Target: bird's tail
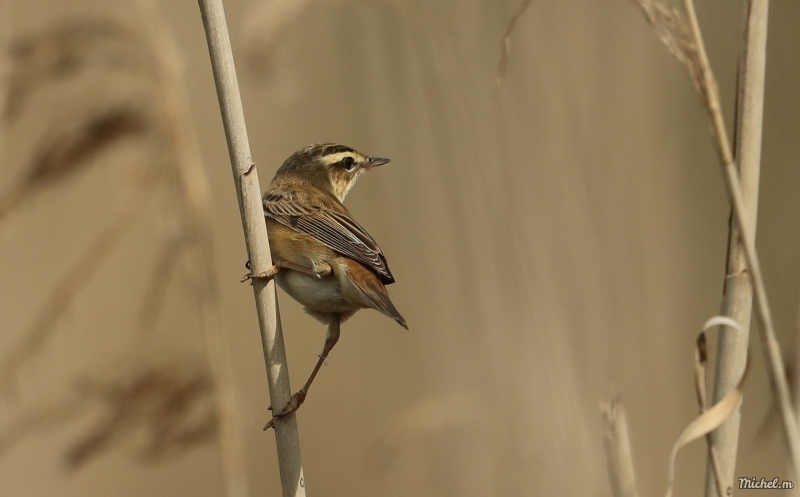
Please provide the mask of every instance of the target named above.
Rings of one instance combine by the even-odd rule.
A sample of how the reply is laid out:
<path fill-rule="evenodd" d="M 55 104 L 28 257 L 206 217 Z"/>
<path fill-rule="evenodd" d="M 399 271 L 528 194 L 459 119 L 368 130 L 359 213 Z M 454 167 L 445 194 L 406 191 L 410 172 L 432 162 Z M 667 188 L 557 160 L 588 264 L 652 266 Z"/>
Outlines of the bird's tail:
<path fill-rule="evenodd" d="M 399 324 L 408 330 L 408 327 L 405 320 L 393 304 L 384 285 L 373 272 L 356 262 L 351 260 L 347 260 L 346 267 L 347 276 L 341 279 L 350 284 L 352 288 L 359 296 L 361 301 L 367 306 L 379 311 L 395 320 Z"/>

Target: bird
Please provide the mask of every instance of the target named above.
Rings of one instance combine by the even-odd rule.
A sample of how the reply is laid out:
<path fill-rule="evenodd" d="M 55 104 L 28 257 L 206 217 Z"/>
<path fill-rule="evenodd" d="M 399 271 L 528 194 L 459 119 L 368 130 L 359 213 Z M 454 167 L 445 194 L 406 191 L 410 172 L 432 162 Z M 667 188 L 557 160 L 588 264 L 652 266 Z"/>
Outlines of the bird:
<path fill-rule="evenodd" d="M 361 309 L 372 308 L 391 318 L 404 328 L 408 329 L 407 323 L 390 298 L 385 286 L 395 282 L 383 251 L 365 229 L 358 224 L 342 202 L 362 174 L 376 167 L 389 163 L 390 159 L 367 156 L 347 146 L 333 143 L 315 143 L 299 150 L 286 159 L 277 171 L 262 199 L 273 266 L 263 273 L 246 275 L 244 279 L 253 278 L 274 279 L 279 287 L 303 306 L 306 313 L 328 326 L 323 349 L 311 374 L 304 385 L 279 412 L 273 411 L 273 418 L 264 429 L 274 425 L 274 419 L 296 411 L 305 400 L 306 395 L 320 368 L 339 339 L 341 324 Z"/>

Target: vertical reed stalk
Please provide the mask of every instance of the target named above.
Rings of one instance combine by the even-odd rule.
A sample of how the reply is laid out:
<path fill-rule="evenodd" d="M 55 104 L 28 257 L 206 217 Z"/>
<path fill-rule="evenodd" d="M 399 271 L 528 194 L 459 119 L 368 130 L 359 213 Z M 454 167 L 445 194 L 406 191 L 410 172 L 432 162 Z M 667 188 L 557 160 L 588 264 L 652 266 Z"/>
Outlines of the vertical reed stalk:
<path fill-rule="evenodd" d="M 744 8 L 739 65 L 735 139 L 735 159 L 738 169 L 745 210 L 744 222 L 752 233 L 756 232 L 762 132 L 768 9 L 768 0 L 744 0 Z M 728 243 L 728 255 L 721 308 L 721 314 L 732 318 L 742 326 L 742 333 L 733 333 L 728 330 L 718 335 L 718 357 L 712 402 L 717 402 L 735 387 L 745 368 L 746 362 L 753 298 L 753 289 L 747 271 L 747 263 L 739 229 L 734 220 L 735 213 L 731 212 Z M 711 436 L 718 457 L 720 480 L 725 485 L 733 485 L 741 414 L 737 409 Z M 705 495 L 709 497 L 718 495 L 712 466 L 710 460 L 707 471 Z"/>
<path fill-rule="evenodd" d="M 251 270 L 256 274 L 266 271 L 271 265 L 271 257 L 261 201 L 261 194 L 256 167 L 251 158 L 250 149 L 222 0 L 199 0 L 199 6 L 202 14 L 235 183 Z M 269 385 L 271 406 L 281 406 L 287 403 L 291 395 L 289 378 L 274 282 L 255 278 L 253 285 Z M 305 497 L 305 486 L 301 458 L 296 415 L 292 413 L 276 420 L 275 427 L 279 467 L 284 497 Z"/>
<path fill-rule="evenodd" d="M 790 455 L 795 475 L 800 475 L 800 432 L 795 421 L 795 415 L 791 400 L 779 343 L 777 339 L 755 244 L 755 235 L 747 221 L 747 214 L 738 172 L 735 164 L 722 113 L 718 87 L 705 50 L 702 36 L 692 0 L 684 0 L 691 34 L 695 46 L 700 90 L 703 96 L 712 126 L 714 142 L 723 171 L 726 190 L 729 199 L 747 264 L 748 274 L 752 285 L 757 306 L 760 336 L 773 398 L 780 415 L 784 434 L 784 440 Z"/>

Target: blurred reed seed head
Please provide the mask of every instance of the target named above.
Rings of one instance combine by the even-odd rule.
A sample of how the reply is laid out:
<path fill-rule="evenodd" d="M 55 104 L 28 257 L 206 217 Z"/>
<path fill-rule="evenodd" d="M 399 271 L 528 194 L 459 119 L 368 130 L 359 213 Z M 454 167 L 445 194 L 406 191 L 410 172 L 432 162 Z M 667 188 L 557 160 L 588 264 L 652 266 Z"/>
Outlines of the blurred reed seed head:
<path fill-rule="evenodd" d="M 131 170 L 132 175 L 163 182 L 165 172 L 175 180 L 175 133 L 167 127 L 175 125 L 170 106 L 163 95 L 165 61 L 161 60 L 152 36 L 111 19 L 69 22 L 12 42 L 6 53 L 8 70 L 6 81 L 2 86 L 6 89 L 2 117 L 3 131 L 12 132 L 17 126 L 24 127 L 26 119 L 44 120 L 27 144 L 20 143 L 21 169 L 8 187 L 0 188 L 0 221 L 41 187 L 63 181 L 91 165 L 99 154 L 103 154 L 104 164 L 114 163 L 114 153 L 125 140 L 134 140 L 146 159 L 138 161 L 154 166 Z"/>
<path fill-rule="evenodd" d="M 98 166 L 122 172 L 123 183 L 136 193 L 135 199 L 114 206 L 98 205 L 98 210 L 121 210 L 89 245 L 83 254 L 53 285 L 45 286 L 40 310 L 32 326 L 18 334 L 22 337 L 0 356 L 0 384 L 6 394 L 15 393 L 23 367 L 31 365 L 58 330 L 59 321 L 134 224 L 147 222 L 160 229 L 156 261 L 151 268 L 142 268 L 150 277 L 134 328 L 141 332 L 142 348 L 123 352 L 122 362 L 137 365 L 121 369 L 117 377 L 101 381 L 82 380 L 77 391 L 58 401 L 44 401 L 50 407 L 23 410 L 10 424 L 0 429 L 0 456 L 29 433 L 51 427 L 63 428 L 65 418 L 91 415 L 99 403 L 103 414 L 92 429 L 67 450 L 67 467 L 76 469 L 102 452 L 134 437 L 141 460 L 155 461 L 178 454 L 195 445 L 216 438 L 219 422 L 214 396 L 214 383 L 207 361 L 200 366 L 182 357 L 168 364 L 152 366 L 153 360 L 146 352 L 165 305 L 165 293 L 177 276 L 185 276 L 179 288 L 202 313 L 217 305 L 214 274 L 211 270 L 206 182 L 188 121 L 177 53 L 164 33 L 130 27 L 113 19 L 70 21 L 15 41 L 0 53 L 8 73 L 0 85 L 0 131 L 9 134 L 19 128 L 21 138 L 2 156 L 14 156 L 19 165 L 13 179 L 0 178 L 0 222 L 43 188 L 64 188 L 77 173 L 85 174 Z M 205 315 L 198 325 L 204 331 L 213 325 Z"/>
<path fill-rule="evenodd" d="M 109 19 L 71 22 L 38 34 L 14 41 L 9 50 L 11 69 L 8 87 L 8 103 L 5 108 L 4 120 L 13 122 L 20 114 L 24 107 L 26 98 L 34 91 L 48 84 L 58 84 L 85 71 L 93 69 L 128 73 L 130 77 L 155 76 L 156 63 L 149 44 L 140 32 Z"/>
<path fill-rule="evenodd" d="M 214 399 L 214 383 L 207 369 L 201 364 L 181 361 L 163 363 L 142 368 L 123 368 L 122 374 L 100 380 L 88 377 L 80 379 L 69 398 L 30 410 L 0 431 L 0 458 L 29 435 L 54 427 L 65 427 L 72 419 L 91 413 L 97 418 L 90 430 L 71 443 L 64 455 L 64 462 L 68 470 L 77 470 L 107 450 L 124 446 L 133 452 L 140 461 L 153 464 L 179 455 L 195 445 L 212 442 L 218 434 L 219 418 Z"/>
<path fill-rule="evenodd" d="M 190 367 L 184 362 L 154 366 L 131 375 L 108 381 L 84 380 L 79 387 L 81 402 L 102 403 L 103 413 L 91 431 L 73 444 L 66 454 L 65 461 L 70 468 L 76 469 L 106 449 L 133 439 L 135 451 L 143 462 L 155 462 L 178 455 L 194 445 L 214 440 L 218 430 L 218 415 L 213 401 L 214 383 L 207 369 L 203 367 Z"/>
<path fill-rule="evenodd" d="M 187 151 L 186 122 L 181 120 L 175 78 L 177 62 L 167 56 L 168 50 L 156 50 L 158 44 L 153 33 L 136 30 L 111 19 L 68 22 L 11 43 L 8 58 L 7 90 L 2 123 L 6 132 L 18 125 L 24 129 L 23 135 L 34 134 L 27 145 L 22 138 L 14 143 L 21 167 L 10 187 L 0 187 L 0 222 L 44 186 L 56 187 L 91 165 L 101 165 L 105 168 L 122 166 L 130 172 L 125 179 L 138 178 L 132 186 L 148 198 L 149 202 L 130 202 L 122 206 L 124 211 L 88 249 L 81 260 L 58 282 L 45 303 L 40 317 L 20 343 L 5 354 L 0 384 L 11 385 L 20 367 L 40 351 L 54 331 L 57 321 L 133 223 L 153 216 L 169 233 L 161 248 L 163 261 L 181 262 L 181 254 L 203 237 L 203 212 L 196 212 L 205 201 L 202 170 Z M 171 275 L 157 263 L 148 295 L 162 295 Z M 154 327 L 160 306 L 146 304 L 140 320 L 142 327 Z M 131 141 L 138 160 L 131 161 L 121 153 L 123 141 Z M 212 283 L 205 277 L 197 284 L 207 286 Z M 206 295 L 208 290 L 190 288 Z M 92 160 L 101 153 L 103 161 Z"/>

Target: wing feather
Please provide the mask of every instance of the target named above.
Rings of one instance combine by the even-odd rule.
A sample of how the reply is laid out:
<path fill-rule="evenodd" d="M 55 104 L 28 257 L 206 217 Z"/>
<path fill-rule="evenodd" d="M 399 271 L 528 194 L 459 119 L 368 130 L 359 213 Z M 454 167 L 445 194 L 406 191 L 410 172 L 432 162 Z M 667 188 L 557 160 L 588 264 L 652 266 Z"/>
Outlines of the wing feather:
<path fill-rule="evenodd" d="M 284 225 L 297 231 L 312 236 L 333 250 L 362 264 L 374 271 L 383 284 L 390 284 L 395 281 L 389 269 L 385 257 L 377 243 L 363 228 L 350 217 L 343 205 L 336 200 L 325 198 L 326 202 L 314 202 L 309 196 L 289 198 L 283 195 L 268 192 L 263 199 L 265 215 Z"/>

